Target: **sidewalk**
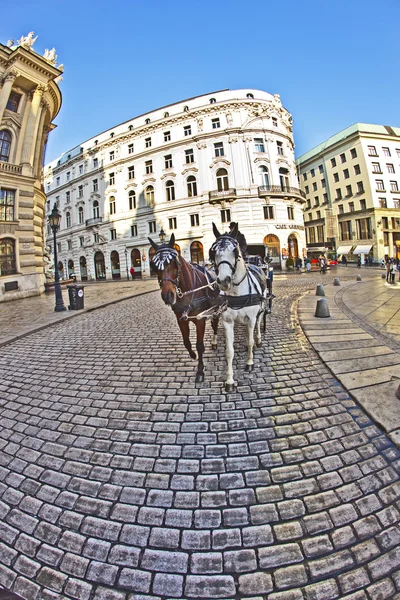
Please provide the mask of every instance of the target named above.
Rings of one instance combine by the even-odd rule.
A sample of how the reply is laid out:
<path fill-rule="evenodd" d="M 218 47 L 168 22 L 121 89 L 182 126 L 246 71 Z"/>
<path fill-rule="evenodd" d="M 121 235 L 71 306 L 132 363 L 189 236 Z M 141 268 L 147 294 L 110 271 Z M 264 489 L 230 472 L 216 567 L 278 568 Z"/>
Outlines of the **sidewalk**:
<path fill-rule="evenodd" d="M 363 276 L 365 271 L 355 273 L 355 280 L 343 282 L 340 286 L 328 285 L 324 286 L 325 296 L 329 307 L 330 317 L 318 318 L 314 316 L 318 299 L 315 290 L 302 297 L 298 304 L 298 317 L 302 328 L 309 341 L 321 358 L 340 382 L 352 395 L 378 425 L 382 427 L 395 444 L 400 445 L 400 399 L 396 396 L 400 383 L 400 284 L 390 285 L 377 272 L 376 277 L 363 281 L 356 281 L 357 274 Z"/>

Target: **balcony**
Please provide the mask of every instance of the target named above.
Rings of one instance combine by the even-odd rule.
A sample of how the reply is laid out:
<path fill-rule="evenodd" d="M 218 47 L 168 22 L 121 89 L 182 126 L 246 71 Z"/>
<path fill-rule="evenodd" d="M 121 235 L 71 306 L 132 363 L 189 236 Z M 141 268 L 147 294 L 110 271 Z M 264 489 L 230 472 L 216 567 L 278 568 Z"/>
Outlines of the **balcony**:
<path fill-rule="evenodd" d="M 21 175 L 22 171 L 22 166 L 9 163 L 1 161 L 0 164 L 0 172 L 4 172 L 12 174 Z"/>
<path fill-rule="evenodd" d="M 268 185 L 258 186 L 258 193 L 260 197 L 273 196 L 285 197 L 290 196 L 296 196 L 302 199 L 306 199 L 306 194 L 301 189 L 287 186 Z"/>
<path fill-rule="evenodd" d="M 209 191 L 209 200 L 210 204 L 214 204 L 219 203 L 223 201 L 234 201 L 237 197 L 236 188 L 228 188 L 230 189 L 219 191 L 220 190 Z"/>
<path fill-rule="evenodd" d="M 85 221 L 87 227 L 96 225 L 102 223 L 103 219 L 103 217 L 95 217 L 97 218 L 92 218 Z"/>

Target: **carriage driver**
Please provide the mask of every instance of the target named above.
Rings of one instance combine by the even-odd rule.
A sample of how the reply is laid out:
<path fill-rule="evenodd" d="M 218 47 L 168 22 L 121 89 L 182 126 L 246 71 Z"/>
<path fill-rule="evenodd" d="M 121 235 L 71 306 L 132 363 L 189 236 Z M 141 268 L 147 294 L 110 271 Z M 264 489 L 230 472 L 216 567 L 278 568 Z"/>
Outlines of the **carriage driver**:
<path fill-rule="evenodd" d="M 246 262 L 247 258 L 247 244 L 245 236 L 238 229 L 237 231 L 236 240 L 238 241 L 241 252 L 243 257 Z M 234 228 L 234 227 L 238 225 L 236 222 L 231 222 L 229 226 L 229 230 L 231 233 Z"/>

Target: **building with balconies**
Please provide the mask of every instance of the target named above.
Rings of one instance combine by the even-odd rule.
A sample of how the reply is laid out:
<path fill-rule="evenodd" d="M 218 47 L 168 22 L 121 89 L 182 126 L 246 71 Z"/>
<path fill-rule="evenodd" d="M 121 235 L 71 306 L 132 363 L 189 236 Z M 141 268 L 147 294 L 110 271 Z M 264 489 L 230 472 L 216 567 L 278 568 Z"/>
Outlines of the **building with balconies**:
<path fill-rule="evenodd" d="M 165 231 L 167 238 L 174 232 L 177 248 L 186 259 L 201 262 L 207 261 L 209 248 L 213 242 L 212 221 L 223 231 L 228 230 L 230 221 L 237 221 L 247 240 L 249 254 L 259 254 L 264 257 L 267 246 L 277 267 L 284 266 L 286 257 L 302 254 L 305 247 L 303 215 L 304 192 L 300 190 L 295 165 L 291 115 L 282 105 L 279 96 L 256 90 L 225 90 L 182 101 L 147 113 L 105 131 L 82 143 L 45 167 L 44 176 L 48 212 L 57 203 L 63 216 L 58 237 L 59 269 L 66 279 L 72 272 L 81 280 L 127 277 L 132 264 L 137 274 L 150 275 L 153 251 L 147 237 L 159 242 L 159 231 Z"/>
<path fill-rule="evenodd" d="M 61 107 L 61 94 L 56 82 L 62 72 L 56 65 L 56 58 L 54 49 L 41 56 L 32 49 L 35 39 L 33 33 L 21 38 L 15 46 L 12 40 L 5 46 L 0 43 L 0 302 L 41 293 L 44 289 L 46 263 L 44 225 L 46 199 L 41 181 L 44 150 L 48 134 L 54 127 L 52 122 Z"/>
<path fill-rule="evenodd" d="M 375 263 L 387 257 L 400 258 L 400 127 L 356 123 L 335 135 L 297 159 L 300 180 L 306 199 L 304 217 L 308 253 L 312 255 L 327 252 L 353 260 L 360 254 L 363 262 L 368 255 Z"/>

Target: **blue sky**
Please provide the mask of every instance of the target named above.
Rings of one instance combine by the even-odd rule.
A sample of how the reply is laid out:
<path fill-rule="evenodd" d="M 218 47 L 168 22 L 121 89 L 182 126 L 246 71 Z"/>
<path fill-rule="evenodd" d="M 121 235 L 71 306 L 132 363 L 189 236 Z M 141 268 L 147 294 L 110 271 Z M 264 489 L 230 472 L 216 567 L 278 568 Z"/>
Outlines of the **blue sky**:
<path fill-rule="evenodd" d="M 39 36 L 33 49 L 42 54 L 46 48 L 56 47 L 58 61 L 66 67 L 62 83 L 63 105 L 55 122 L 58 128 L 50 135 L 46 158 L 47 162 L 102 131 L 145 112 L 190 97 L 226 88 L 254 88 L 281 95 L 282 104 L 293 114 L 296 157 L 309 150 L 330 136 L 358 121 L 396 126 L 400 126 L 399 104 L 400 92 L 398 26 L 400 19 L 400 0 L 387 0 L 377 3 L 370 0 L 300 0 L 275 1 L 204 0 L 200 2 L 148 0 L 96 0 L 17 0 L 8 3 L 0 23 L 0 41 L 5 44 L 8 39 L 18 39 L 32 30 Z"/>

